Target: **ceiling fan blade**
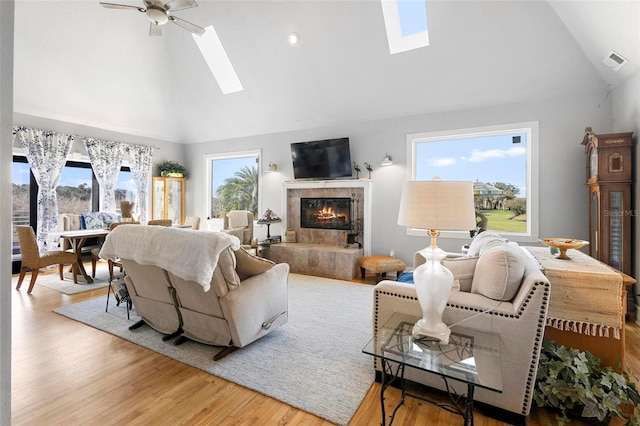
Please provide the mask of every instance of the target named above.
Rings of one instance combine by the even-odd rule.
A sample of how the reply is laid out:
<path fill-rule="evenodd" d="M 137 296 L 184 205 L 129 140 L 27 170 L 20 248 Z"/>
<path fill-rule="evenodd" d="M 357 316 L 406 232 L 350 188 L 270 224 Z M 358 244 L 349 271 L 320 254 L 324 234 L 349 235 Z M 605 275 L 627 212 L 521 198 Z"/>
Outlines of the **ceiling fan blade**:
<path fill-rule="evenodd" d="M 134 9 L 141 12 L 145 12 L 147 10 L 145 9 L 140 7 L 128 5 L 110 3 L 104 2 L 100 2 L 100 6 L 101 5 L 106 8 L 119 9 Z"/>
<path fill-rule="evenodd" d="M 165 3 L 165 9 L 171 11 L 176 11 L 190 8 L 198 6 L 195 0 L 170 0 Z"/>
<path fill-rule="evenodd" d="M 162 36 L 162 31 L 161 26 L 158 25 L 152 22 L 150 24 L 149 36 Z"/>
<path fill-rule="evenodd" d="M 205 33 L 205 29 L 194 24 L 177 17 L 173 16 L 168 16 L 169 20 L 179 26 L 193 33 L 201 36 Z"/>

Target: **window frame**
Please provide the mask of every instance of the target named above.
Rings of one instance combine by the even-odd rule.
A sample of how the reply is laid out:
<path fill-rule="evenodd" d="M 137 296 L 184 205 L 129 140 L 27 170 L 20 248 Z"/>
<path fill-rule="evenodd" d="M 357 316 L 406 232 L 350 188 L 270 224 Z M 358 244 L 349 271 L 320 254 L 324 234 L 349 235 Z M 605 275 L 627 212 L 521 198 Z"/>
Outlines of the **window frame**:
<path fill-rule="evenodd" d="M 205 179 L 205 184 L 204 211 L 208 219 L 217 219 L 211 217 L 211 197 L 213 196 L 212 189 L 212 177 L 213 169 L 212 164 L 214 160 L 219 160 L 239 158 L 254 157 L 258 157 L 258 171 L 259 175 L 258 184 L 258 212 L 262 212 L 262 185 L 264 173 L 263 170 L 262 149 L 253 149 L 251 150 L 236 151 L 205 154 L 204 157 L 206 178 Z"/>
<path fill-rule="evenodd" d="M 526 160 L 526 178 L 527 228 L 526 233 L 500 232 L 500 234 L 508 237 L 510 241 L 523 242 L 537 242 L 539 237 L 539 121 L 534 121 L 484 126 L 471 128 L 456 129 L 419 133 L 407 134 L 407 160 L 408 164 L 406 180 L 415 180 L 417 167 L 416 160 L 417 144 L 439 141 L 454 140 L 458 139 L 517 133 L 527 133 Z M 440 237 L 456 239 L 469 239 L 469 233 L 458 231 L 442 231 Z M 424 237 L 426 231 L 413 228 L 406 228 L 407 235 Z"/>

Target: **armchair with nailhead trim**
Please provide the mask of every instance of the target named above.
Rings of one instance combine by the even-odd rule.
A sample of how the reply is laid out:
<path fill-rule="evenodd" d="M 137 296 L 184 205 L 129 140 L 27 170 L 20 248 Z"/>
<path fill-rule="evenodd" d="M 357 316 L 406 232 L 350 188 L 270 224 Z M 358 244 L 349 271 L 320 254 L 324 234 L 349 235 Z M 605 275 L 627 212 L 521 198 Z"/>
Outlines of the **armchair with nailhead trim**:
<path fill-rule="evenodd" d="M 538 363 L 544 332 L 550 292 L 550 285 L 534 258 L 524 254 L 521 259 L 523 266 L 523 275 L 518 287 L 513 290 L 514 295 L 507 300 L 497 300 L 470 290 L 476 263 L 484 254 L 474 260 L 468 258 L 450 259 L 445 266 L 452 270 L 455 280 L 459 281 L 461 290 L 452 291 L 443 315 L 443 321 L 449 325 L 461 322 L 465 326 L 488 331 L 500 335 L 500 354 L 501 358 L 502 394 L 479 388 L 475 388 L 474 401 L 497 408 L 495 416 L 508 419 L 510 423 L 523 424 L 531 409 Z M 373 306 L 373 325 L 374 331 L 382 327 L 394 312 L 404 313 L 420 318 L 422 313 L 413 284 L 384 280 L 375 286 Z M 405 379 L 444 391 L 444 382 L 439 376 L 407 367 Z M 448 380 L 458 394 L 463 394 L 467 387 L 460 382 Z M 376 377 L 380 379 L 380 362 L 375 359 Z M 424 260 L 416 255 L 416 264 Z"/>

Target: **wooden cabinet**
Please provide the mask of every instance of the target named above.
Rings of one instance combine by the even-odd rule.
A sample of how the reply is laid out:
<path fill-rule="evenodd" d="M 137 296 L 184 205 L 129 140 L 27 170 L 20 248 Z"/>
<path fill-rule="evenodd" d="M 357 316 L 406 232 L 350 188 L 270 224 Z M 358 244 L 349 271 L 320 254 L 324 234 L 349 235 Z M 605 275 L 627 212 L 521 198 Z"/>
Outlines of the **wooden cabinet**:
<path fill-rule="evenodd" d="M 152 219 L 171 219 L 175 225 L 184 223 L 185 209 L 185 178 L 159 177 L 153 177 L 152 188 Z"/>
<path fill-rule="evenodd" d="M 626 274 L 631 275 L 632 255 L 632 219 L 634 215 L 632 186 L 633 180 L 633 158 L 632 133 L 623 133 L 596 135 L 590 128 L 586 128 L 583 142 L 586 152 L 586 183 L 589 189 L 589 233 L 590 243 L 589 247 L 591 256 Z"/>

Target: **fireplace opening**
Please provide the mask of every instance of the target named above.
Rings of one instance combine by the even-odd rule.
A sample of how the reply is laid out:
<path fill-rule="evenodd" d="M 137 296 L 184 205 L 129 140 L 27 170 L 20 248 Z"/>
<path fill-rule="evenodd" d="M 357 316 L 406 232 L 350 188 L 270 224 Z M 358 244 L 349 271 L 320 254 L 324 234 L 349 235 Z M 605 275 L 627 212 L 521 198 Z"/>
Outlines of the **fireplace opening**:
<path fill-rule="evenodd" d="M 300 216 L 301 220 L 301 228 L 314 228 L 344 230 L 351 230 L 351 222 L 350 218 L 351 202 L 351 198 L 300 198 L 301 212 Z"/>

